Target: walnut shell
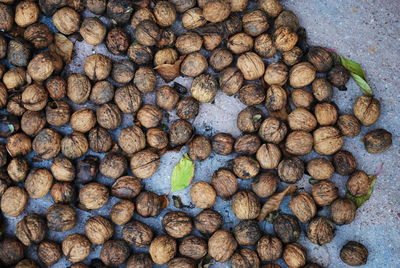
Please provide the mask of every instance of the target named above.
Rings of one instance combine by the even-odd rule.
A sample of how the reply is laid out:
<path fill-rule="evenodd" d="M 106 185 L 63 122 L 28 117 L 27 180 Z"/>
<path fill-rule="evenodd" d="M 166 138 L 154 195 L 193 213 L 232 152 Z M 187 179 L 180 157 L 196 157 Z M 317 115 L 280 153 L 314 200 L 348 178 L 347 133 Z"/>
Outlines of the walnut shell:
<path fill-rule="evenodd" d="M 311 112 L 304 108 L 298 108 L 294 110 L 288 115 L 288 121 L 289 127 L 293 130 L 299 130 L 309 132 L 313 131 L 317 126 L 317 120 L 313 114 Z"/>
<path fill-rule="evenodd" d="M 137 254 L 131 255 L 131 257 L 127 260 L 126 267 L 127 268 L 147 268 L 152 267 L 153 263 L 149 255 L 145 253 L 139 253 Z"/>
<path fill-rule="evenodd" d="M 61 248 L 59 244 L 55 242 L 51 241 L 44 241 L 40 243 L 38 247 L 37 252 L 39 258 L 45 265 L 50 266 L 54 264 L 60 260 L 62 256 Z"/>
<path fill-rule="evenodd" d="M 80 204 L 86 209 L 90 210 L 94 210 L 99 209 L 108 203 L 109 197 L 109 193 L 108 189 L 105 185 L 98 183 L 95 182 L 84 185 L 79 191 L 79 196 Z"/>
<path fill-rule="evenodd" d="M 349 178 L 346 183 L 346 188 L 350 194 L 354 196 L 359 197 L 363 196 L 367 194 L 370 188 L 371 182 L 369 177 L 364 171 L 358 170 L 353 173 Z"/>
<path fill-rule="evenodd" d="M 44 128 L 46 129 L 41 130 L 34 139 L 32 143 L 32 148 L 38 156 L 39 157 L 47 160 L 56 157 L 60 151 L 61 147 L 61 135 L 57 132 L 55 130 L 48 128 Z"/>
<path fill-rule="evenodd" d="M 140 193 L 138 197 L 136 199 L 136 209 L 139 215 L 143 217 L 154 217 L 159 215 L 163 208 L 165 208 L 168 204 L 168 202 L 165 196 L 160 196 L 154 193 L 145 191 L 145 192 Z"/>
<path fill-rule="evenodd" d="M 130 167 L 133 174 L 134 175 L 140 179 L 144 179 L 149 178 L 156 172 L 159 167 L 160 163 L 160 158 L 159 154 L 155 152 L 150 149 L 147 149 L 142 151 L 135 153 L 132 157 L 130 161 Z"/>
<path fill-rule="evenodd" d="M 318 182 L 312 186 L 312 196 L 315 201 L 316 204 L 320 206 L 327 206 L 331 204 L 334 200 L 338 198 L 339 194 L 338 193 L 338 189 L 333 182 L 325 180 Z"/>
<path fill-rule="evenodd" d="M 255 245 L 260 238 L 261 236 L 261 232 L 260 227 L 259 227 L 257 222 L 249 220 L 245 220 L 247 221 L 241 221 L 235 226 L 233 230 L 235 238 L 239 245 L 244 246 L 248 246 Z"/>
<path fill-rule="evenodd" d="M 208 241 L 208 254 L 214 259 L 219 262 L 224 262 L 230 259 L 237 247 L 237 243 L 232 234 L 224 230 L 220 229 L 213 234 Z"/>
<path fill-rule="evenodd" d="M 366 247 L 360 243 L 358 242 L 352 241 L 347 242 L 342 248 L 340 252 L 340 257 L 343 262 L 349 265 L 354 266 L 358 266 L 366 264 L 368 259 L 368 251 Z"/>
<path fill-rule="evenodd" d="M 233 255 L 231 259 L 232 266 L 233 268 L 237 268 L 245 266 L 252 267 L 259 267 L 260 263 L 260 260 L 256 252 L 256 251 L 250 249 L 244 248 L 245 249 L 241 249 L 235 253 Z"/>
<path fill-rule="evenodd" d="M 311 134 L 307 132 L 303 131 L 293 131 L 287 136 L 285 144 L 286 151 L 291 154 L 296 155 L 306 155 L 312 151 L 313 145 L 314 140 Z"/>
<path fill-rule="evenodd" d="M 40 242 L 44 239 L 46 232 L 46 225 L 44 220 L 41 216 L 37 214 L 31 213 L 26 216 L 20 221 L 17 224 L 15 228 L 16 236 L 25 246 L 29 246 L 35 243 L 35 244 Z"/>
<path fill-rule="evenodd" d="M 341 150 L 334 155 L 332 159 L 333 160 L 333 164 L 337 173 L 343 176 L 348 176 L 353 173 L 356 169 L 357 167 L 357 163 L 355 158 L 350 152 L 343 150 Z"/>
<path fill-rule="evenodd" d="M 329 220 L 326 218 L 322 216 L 312 219 L 309 223 L 307 229 L 307 236 L 312 243 L 320 245 L 323 245 L 332 241 L 335 235 L 335 227 L 333 223 Z"/>
<path fill-rule="evenodd" d="M 221 155 L 227 155 L 231 154 L 234 142 L 234 139 L 231 134 L 225 133 L 219 133 L 212 137 L 212 148 L 215 153 Z"/>
<path fill-rule="evenodd" d="M 109 239 L 113 236 L 114 232 L 113 226 L 111 224 L 109 220 L 99 215 L 97 215 L 92 217 L 87 220 L 84 228 L 85 230 L 85 234 L 92 244 L 96 245 L 100 245 L 103 244 Z"/>
<path fill-rule="evenodd" d="M 40 169 L 32 169 L 28 175 L 25 181 L 25 188 L 30 197 L 35 199 L 42 198 L 48 194 L 52 185 L 53 181 L 53 177 L 50 171 L 46 169 L 42 168 L 38 168 Z"/>
<path fill-rule="evenodd" d="M 111 208 L 110 217 L 114 224 L 119 225 L 124 225 L 129 222 L 129 220 L 133 217 L 135 208 L 134 203 L 128 200 L 121 200 L 121 201 L 117 203 Z"/>
<path fill-rule="evenodd" d="M 210 209 L 206 209 L 199 213 L 194 219 L 194 225 L 197 230 L 204 234 L 211 234 L 213 233 L 221 227 L 222 223 L 222 217 L 219 213 L 215 211 Z"/>
<path fill-rule="evenodd" d="M 101 250 L 100 254 L 100 258 L 103 263 L 107 266 L 109 266 L 113 267 L 118 266 L 124 263 L 128 258 L 130 254 L 130 250 L 128 245 L 127 245 L 125 241 L 121 240 L 110 240 L 106 242 L 105 242 Z"/>
<path fill-rule="evenodd" d="M 295 183 L 299 180 L 300 180 L 304 173 L 304 164 L 302 160 L 300 158 L 296 157 L 292 157 L 292 158 L 283 159 L 278 166 L 278 174 L 280 178 L 283 182 L 290 183 Z"/>
<path fill-rule="evenodd" d="M 366 95 L 361 95 L 356 101 L 353 107 L 353 110 L 354 114 L 361 123 L 365 126 L 370 126 L 376 122 L 379 118 L 381 110 L 381 106 L 379 100 L 378 100 L 372 96 Z"/>
<path fill-rule="evenodd" d="M 287 133 L 287 127 L 285 123 L 277 118 L 271 117 L 267 117 L 262 123 L 259 129 L 258 133 L 262 140 L 266 142 L 275 143 L 273 144 L 278 144 L 282 141 L 283 141 Z"/>
<path fill-rule="evenodd" d="M 91 245 L 90 241 L 84 236 L 76 233 L 74 234 L 69 235 L 63 240 L 62 245 L 62 250 L 67 259 L 68 260 L 74 263 L 82 261 L 86 259 L 89 255 L 91 251 Z"/>
<path fill-rule="evenodd" d="M 338 129 L 334 127 L 330 126 L 325 126 L 327 127 L 322 127 L 315 130 L 313 134 L 314 140 L 314 149 L 318 154 L 323 155 L 331 155 L 335 153 L 340 150 L 343 146 L 344 145 L 344 141 L 343 137 Z"/>
<path fill-rule="evenodd" d="M 278 186 L 278 178 L 275 174 L 268 172 L 264 172 L 266 173 L 262 173 L 254 179 L 251 185 L 251 188 L 253 192 L 257 194 L 258 197 L 263 198 L 267 197 L 273 194 L 276 190 Z"/>
<path fill-rule="evenodd" d="M 297 243 L 293 243 L 286 245 L 283 252 L 283 258 L 286 264 L 291 268 L 298 268 L 303 267 L 306 263 L 307 258 L 307 254 L 305 248 L 301 245 Z"/>
<path fill-rule="evenodd" d="M 258 174 L 260 170 L 260 166 L 258 162 L 254 159 L 250 157 L 246 156 L 238 156 L 240 157 L 236 157 L 233 161 L 233 172 L 241 179 L 245 180 L 250 179 L 254 177 Z"/>
<path fill-rule="evenodd" d="M 236 176 L 230 171 L 226 169 L 218 169 L 220 170 L 215 171 L 212 177 L 211 182 L 211 183 L 215 190 L 218 196 L 219 196 L 224 199 L 228 199 L 230 197 L 234 194 L 235 194 L 238 189 L 238 183 L 236 179 Z"/>
<path fill-rule="evenodd" d="M 333 222 L 338 225 L 343 225 L 350 224 L 355 219 L 357 206 L 351 200 L 347 199 L 337 199 L 332 203 L 331 208 L 330 216 Z"/>
<path fill-rule="evenodd" d="M 388 150 L 392 145 L 392 134 L 386 130 L 384 129 L 377 129 L 370 131 L 364 136 L 363 140 L 365 148 L 369 153 L 373 154 L 377 154 L 382 153 Z"/>
<path fill-rule="evenodd" d="M 273 169 L 277 167 L 280 162 L 282 155 L 281 151 L 277 145 L 270 143 L 265 144 L 261 145 L 257 151 L 256 157 L 258 162 L 259 162 L 261 168 L 266 169 Z"/>
<path fill-rule="evenodd" d="M 358 136 L 358 135 L 361 131 L 361 125 L 357 118 L 353 115 L 347 114 L 343 114 L 345 115 L 340 115 L 337 121 L 337 124 L 339 129 L 344 136 L 353 137 Z"/>
<path fill-rule="evenodd" d="M 240 88 L 242 87 L 244 78 L 243 75 L 238 68 L 234 67 L 229 67 L 220 72 L 219 77 L 219 83 L 221 90 L 225 93 L 230 96 L 234 94 L 239 91 Z"/>
<path fill-rule="evenodd" d="M 241 191 L 233 195 L 231 207 L 232 205 L 232 210 L 237 218 L 244 220 L 254 219 L 257 218 L 260 212 L 261 208 L 258 197 L 252 192 L 248 191 Z"/>
<path fill-rule="evenodd" d="M 332 163 L 328 160 L 324 158 L 314 158 L 307 163 L 307 171 L 312 178 L 319 180 L 323 180 L 328 179 L 332 177 L 334 172 L 335 171 Z"/>
<path fill-rule="evenodd" d="M 289 76 L 290 84 L 293 88 L 302 88 L 309 85 L 313 82 L 316 77 L 316 70 L 314 66 L 307 62 L 303 62 L 295 65 L 291 68 Z"/>
<path fill-rule="evenodd" d="M 290 209 L 293 213 L 299 220 L 301 222 L 307 222 L 315 216 L 317 212 L 317 208 L 313 198 L 306 192 L 302 192 L 297 195 L 292 197 L 290 201 L 289 206 Z"/>
<path fill-rule="evenodd" d="M 82 104 L 86 102 L 90 96 L 91 86 L 89 78 L 85 75 L 81 74 L 73 74 L 68 77 L 67 82 L 67 95 L 69 99 L 73 102 L 77 104 Z"/>
<path fill-rule="evenodd" d="M 297 33 L 295 32 L 290 28 L 286 26 L 283 26 L 276 29 L 273 34 L 273 38 L 275 45 L 278 50 L 283 52 L 288 51 L 289 51 L 294 48 L 299 38 Z"/>
<path fill-rule="evenodd" d="M 149 226 L 141 222 L 137 221 L 132 221 L 128 223 L 127 223 L 122 230 L 122 236 L 125 241 L 130 245 L 143 248 L 149 246 L 152 240 L 154 235 L 153 232 Z"/>
<path fill-rule="evenodd" d="M 194 78 L 190 90 L 192 97 L 193 97 L 200 102 L 204 103 L 209 102 L 210 102 L 215 98 L 218 86 L 218 82 L 216 78 L 214 76 L 207 74 L 202 74 Z"/>
<path fill-rule="evenodd" d="M 190 196 L 191 200 L 194 204 L 197 207 L 203 209 L 209 208 L 213 206 L 216 200 L 216 192 L 214 188 L 208 183 L 204 181 L 199 181 L 192 185 L 190 192 Z"/>
<path fill-rule="evenodd" d="M 264 88 L 260 85 L 255 83 L 250 83 L 248 84 L 243 86 L 239 91 L 239 98 L 241 102 L 248 106 L 251 106 L 261 104 L 265 99 L 265 92 Z"/>
<path fill-rule="evenodd" d="M 241 111 L 238 115 L 237 120 L 237 126 L 241 131 L 246 132 L 250 132 L 250 133 L 258 131 L 261 125 L 263 118 L 263 113 L 261 109 L 252 106 L 248 107 L 247 107 Z"/>
<path fill-rule="evenodd" d="M 182 241 L 179 246 L 179 253 L 184 256 L 195 260 L 199 260 L 203 258 L 207 253 L 207 242 L 203 239 L 199 237 L 192 235 L 185 237 Z"/>
<path fill-rule="evenodd" d="M 241 71 L 243 75 L 246 80 L 254 80 L 259 78 L 263 76 L 265 72 L 265 66 L 263 61 L 262 60 L 256 53 L 252 52 L 247 52 L 239 56 L 239 57 L 237 61 L 237 68 Z"/>
<path fill-rule="evenodd" d="M 164 264 L 170 261 L 175 255 L 177 251 L 177 242 L 171 237 L 167 235 L 162 235 L 157 237 L 152 241 L 150 245 L 149 252 L 153 261 L 157 264 Z"/>
<path fill-rule="evenodd" d="M 54 204 L 48 208 L 46 212 L 47 225 L 49 229 L 58 232 L 64 232 L 72 229 L 76 226 L 77 218 L 75 210 L 70 206 L 62 204 Z"/>
<path fill-rule="evenodd" d="M 186 213 L 178 211 L 173 211 L 168 213 L 164 216 L 162 220 L 162 224 L 167 234 L 174 238 L 182 238 L 190 234 L 192 230 L 193 226 L 191 220 L 191 218 Z"/>
<path fill-rule="evenodd" d="M 135 125 L 130 127 L 122 129 L 118 138 L 118 143 L 122 150 L 127 153 L 129 154 L 133 154 L 138 152 L 144 149 L 146 145 L 146 138 L 144 133 L 141 129 L 141 128 Z"/>
<path fill-rule="evenodd" d="M 282 255 L 283 249 L 283 245 L 281 241 L 276 237 L 266 234 L 258 241 L 257 246 L 257 251 L 259 256 L 262 261 L 277 261 Z"/>

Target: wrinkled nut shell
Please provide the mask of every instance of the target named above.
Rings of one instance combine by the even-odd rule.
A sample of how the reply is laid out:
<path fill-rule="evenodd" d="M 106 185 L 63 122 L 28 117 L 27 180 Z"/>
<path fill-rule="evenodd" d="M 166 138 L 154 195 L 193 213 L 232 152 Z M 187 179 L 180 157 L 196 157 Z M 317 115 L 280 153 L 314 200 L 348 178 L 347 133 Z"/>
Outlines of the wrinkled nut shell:
<path fill-rule="evenodd" d="M 373 154 L 377 154 L 382 153 L 388 150 L 392 145 L 392 134 L 386 130 L 384 129 L 377 129 L 369 132 L 364 136 L 363 140 L 365 148 L 369 153 Z"/>
<path fill-rule="evenodd" d="M 224 262 L 228 260 L 233 254 L 237 247 L 237 243 L 232 234 L 224 230 L 218 230 L 212 235 L 208 241 L 208 251 L 209 255 L 217 261 L 220 262 Z"/>

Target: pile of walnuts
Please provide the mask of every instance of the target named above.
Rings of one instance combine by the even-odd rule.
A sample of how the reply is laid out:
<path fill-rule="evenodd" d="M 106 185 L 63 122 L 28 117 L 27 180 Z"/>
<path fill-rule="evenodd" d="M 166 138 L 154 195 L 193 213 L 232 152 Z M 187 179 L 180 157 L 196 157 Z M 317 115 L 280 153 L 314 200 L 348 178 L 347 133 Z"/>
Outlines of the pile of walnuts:
<path fill-rule="evenodd" d="M 363 171 L 358 169 L 356 160 L 350 152 L 343 150 L 344 138 L 359 136 L 362 126 L 371 126 L 380 118 L 380 101 L 371 95 L 361 95 L 354 104 L 353 114 L 341 114 L 333 100 L 334 88 L 343 89 L 351 76 L 331 52 L 321 47 L 309 47 L 296 14 L 283 8 L 279 0 L 186 0 L 153 1 L 146 0 L 0 0 L 0 137 L 0 209 L 5 218 L 20 217 L 12 236 L 0 239 L 0 261 L 2 265 L 29 268 L 54 265 L 64 256 L 73 268 L 117 266 L 124 264 L 129 268 L 152 267 L 153 263 L 182 268 L 193 268 L 208 255 L 219 262 L 230 261 L 232 267 L 281 267 L 272 263 L 281 258 L 291 268 L 321 266 L 307 262 L 306 249 L 297 242 L 302 232 L 300 222 L 306 224 L 305 233 L 311 242 L 322 246 L 334 239 L 336 225 L 350 224 L 355 218 L 357 207 L 350 199 L 340 197 L 338 189 L 330 179 L 334 173 L 349 177 L 346 184 L 347 192 L 355 197 L 365 196 L 370 189 L 372 179 Z M 198 181 L 191 186 L 190 197 L 193 204 L 202 211 L 193 218 L 183 211 L 170 211 L 162 217 L 162 230 L 155 230 L 140 221 L 141 217 L 158 217 L 168 205 L 168 197 L 144 190 L 144 179 L 152 177 L 160 167 L 160 158 L 165 152 L 179 149 L 187 144 L 191 161 L 202 161 L 214 154 L 235 156 L 231 167 L 218 169 L 208 181 Z M 212 102 L 219 91 L 230 96 L 235 94 L 246 107 L 237 116 L 237 126 L 244 134 L 235 138 L 230 133 L 219 133 L 211 137 L 198 134 L 192 126 L 202 103 Z M 289 207 L 293 215 L 281 213 L 273 219 L 274 235 L 264 232 L 256 221 L 264 201 L 275 193 L 281 183 L 296 184 L 305 174 L 311 176 L 314 182 L 311 193 L 299 192 L 291 198 Z M 69 62 L 64 45 L 68 48 L 69 40 L 94 46 L 105 44 L 110 54 L 126 57 L 113 61 L 109 56 L 97 53 L 88 56 L 82 63 L 84 73 L 67 73 L 64 68 Z M 392 134 L 383 129 L 369 131 L 364 138 L 365 149 L 370 153 L 382 153 L 392 146 Z M 360 243 L 351 241 L 341 249 L 340 258 L 349 265 L 361 265 L 367 262 L 368 250 Z M 231 201 L 232 211 L 240 221 L 231 232 L 222 229 L 223 217 L 212 208 L 218 198 Z M 84 230 L 76 230 L 78 209 L 92 212 L 107 206 L 112 196 L 119 199 L 106 217 L 94 212 L 84 224 Z M 53 203 L 42 216 L 26 209 L 30 199 L 45 198 L 50 194 Z M 169 83 L 181 75 L 194 78 L 189 90 L 177 83 Z M 52 241 L 47 231 L 64 232 L 74 229 L 74 233 L 67 235 L 60 241 Z M 88 264 L 87 259 L 95 245 L 101 245 L 100 254 Z M 330 206 L 330 217 L 318 216 L 318 207 Z M 34 260 L 25 258 L 26 247 L 32 247 L 38 257 Z M 321 156 L 305 163 L 301 157 L 313 151 Z M 238 180 L 252 180 L 251 189 L 240 189 Z M 144 95 L 155 93 L 155 103 L 144 103 Z M 174 111 L 179 118 L 165 126 L 170 111 Z M 135 119 L 122 129 L 122 123 L 128 113 Z M 132 247 L 147 248 L 149 253 L 133 253 Z M 99 176 L 109 178 L 109 184 L 99 183 Z M 50 18 L 53 26 L 43 23 L 42 17 Z M 51 161 L 50 168 L 43 167 L 41 161 Z"/>

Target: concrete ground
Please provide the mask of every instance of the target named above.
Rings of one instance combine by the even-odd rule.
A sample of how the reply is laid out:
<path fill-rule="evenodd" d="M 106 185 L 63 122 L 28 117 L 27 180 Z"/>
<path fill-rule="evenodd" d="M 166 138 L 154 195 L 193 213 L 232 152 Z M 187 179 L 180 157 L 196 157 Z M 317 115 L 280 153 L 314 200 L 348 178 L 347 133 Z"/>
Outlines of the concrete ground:
<path fill-rule="evenodd" d="M 362 131 L 358 137 L 346 140 L 345 149 L 352 151 L 356 157 L 360 168 L 371 174 L 376 173 L 383 162 L 384 168 L 380 175 L 371 199 L 358 210 L 356 220 L 350 225 L 337 227 L 336 238 L 328 245 L 320 246 L 312 244 L 302 235 L 300 241 L 308 250 L 308 259 L 325 267 L 334 268 L 348 267 L 339 259 L 340 248 L 349 240 L 361 241 L 370 251 L 368 262 L 364 267 L 376 268 L 387 267 L 393 268 L 400 267 L 400 193 L 399 159 L 400 99 L 399 94 L 400 80 L 397 76 L 400 59 L 400 6 L 398 0 L 375 1 L 367 0 L 287 0 L 283 3 L 286 8 L 293 11 L 299 16 L 302 26 L 306 28 L 311 44 L 329 47 L 362 64 L 367 74 L 369 82 L 382 105 L 382 114 L 377 124 Z M 240 133 L 236 126 L 236 116 L 244 106 L 238 99 L 219 93 L 214 103 L 202 105 L 200 114 L 193 123 L 199 133 L 209 136 L 219 132 L 229 132 L 238 137 Z M 163 156 L 159 171 L 151 178 L 145 181 L 146 189 L 162 194 L 170 194 L 169 177 L 175 164 L 179 161 L 184 150 L 179 153 L 169 153 Z M 366 152 L 360 139 L 367 131 L 379 127 L 385 128 L 393 134 L 393 147 L 382 155 L 371 155 Z M 225 165 L 233 157 L 220 157 L 214 155 L 209 159 L 197 165 L 195 180 L 209 180 L 215 170 Z M 336 90 L 334 99 L 338 105 L 341 113 L 350 113 L 352 105 L 361 92 L 352 81 L 347 92 L 340 92 Z M 49 232 L 49 238 L 61 242 L 66 234 L 83 231 L 82 226 L 88 218 L 95 214 L 108 215 L 111 207 L 119 200 L 112 198 L 106 207 L 93 213 L 79 211 L 79 225 L 65 234 Z M 77 56 L 70 68 L 74 72 L 82 72 L 82 59 L 93 52 L 106 53 L 104 46 L 93 48 L 77 41 L 75 49 Z M 223 228 L 229 229 L 238 221 L 230 211 L 230 202 L 219 200 L 214 208 L 224 215 L 225 221 Z M 27 211 L 43 214 L 51 203 L 51 196 L 40 200 L 30 201 Z M 157 233 L 162 233 L 160 226 L 162 215 L 175 208 L 171 205 L 158 218 L 148 219 L 139 219 L 153 226 Z M 346 178 L 335 175 L 333 179 L 340 188 L 343 196 Z M 184 205 L 191 203 L 187 189 L 173 194 L 181 196 Z M 16 218 L 8 218 L 8 233 L 12 232 L 14 226 L 23 216 Z M 311 189 L 306 176 L 298 185 L 306 190 Z M 101 247 L 94 247 L 90 258 L 98 258 Z M 70 265 L 64 259 L 52 267 L 66 267 Z M 272 232 L 271 224 L 263 223 L 261 228 L 267 232 Z M 132 118 L 127 115 L 124 119 L 124 125 L 131 125 Z M 191 79 L 176 79 L 183 84 L 189 86 Z M 112 180 L 99 177 L 100 182 L 110 185 Z M 152 102 L 155 96 L 151 94 L 145 98 L 147 102 Z M 185 210 L 192 215 L 198 214 L 198 209 Z M 229 264 L 216 264 L 211 267 L 229 267 Z M 284 200 L 283 211 L 288 211 L 287 204 L 289 200 Z M 121 227 L 116 227 L 116 237 L 120 237 Z M 240 187 L 248 188 L 250 182 L 243 182 Z M 48 166 L 48 162 L 34 164 L 36 166 Z M 28 254 L 36 259 L 34 250 Z M 59 131 L 66 133 L 71 131 L 65 128 Z M 143 251 L 133 247 L 133 252 Z M 177 117 L 171 113 L 171 120 Z M 325 216 L 328 211 L 321 211 Z"/>

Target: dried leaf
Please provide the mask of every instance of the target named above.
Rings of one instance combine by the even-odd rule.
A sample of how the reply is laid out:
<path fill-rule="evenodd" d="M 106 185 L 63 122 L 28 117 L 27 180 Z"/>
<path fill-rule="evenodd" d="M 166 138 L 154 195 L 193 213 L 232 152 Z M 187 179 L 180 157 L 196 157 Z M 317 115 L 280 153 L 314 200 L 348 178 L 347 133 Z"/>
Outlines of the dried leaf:
<path fill-rule="evenodd" d="M 171 191 L 173 192 L 178 191 L 187 187 L 191 182 L 194 176 L 195 165 L 193 161 L 191 160 L 187 154 L 184 154 L 182 158 L 179 162 L 175 167 L 172 173 L 171 180 Z"/>
<path fill-rule="evenodd" d="M 72 56 L 74 44 L 65 36 L 59 33 L 56 33 L 54 37 L 54 42 L 50 46 L 50 51 L 55 53 L 61 56 L 63 60 L 67 63 L 70 63 L 72 59 Z"/>
<path fill-rule="evenodd" d="M 347 198 L 353 201 L 357 207 L 358 208 L 364 204 L 367 200 L 369 200 L 373 192 L 377 179 L 378 176 L 376 175 L 369 175 L 371 182 L 369 190 L 367 194 L 363 196 L 359 197 L 356 197 L 349 193 L 346 193 L 346 198 Z"/>
<path fill-rule="evenodd" d="M 272 195 L 264 204 L 259 215 L 257 219 L 260 223 L 262 221 L 271 213 L 278 210 L 280 205 L 284 198 L 286 196 L 293 193 L 297 190 L 297 187 L 293 185 L 289 185 L 286 189 L 279 193 Z"/>
<path fill-rule="evenodd" d="M 164 80 L 167 83 L 173 80 L 180 75 L 180 66 L 182 61 L 184 57 L 182 56 L 181 55 L 180 59 L 173 64 L 164 64 L 157 66 L 154 68 L 160 75 Z"/>

